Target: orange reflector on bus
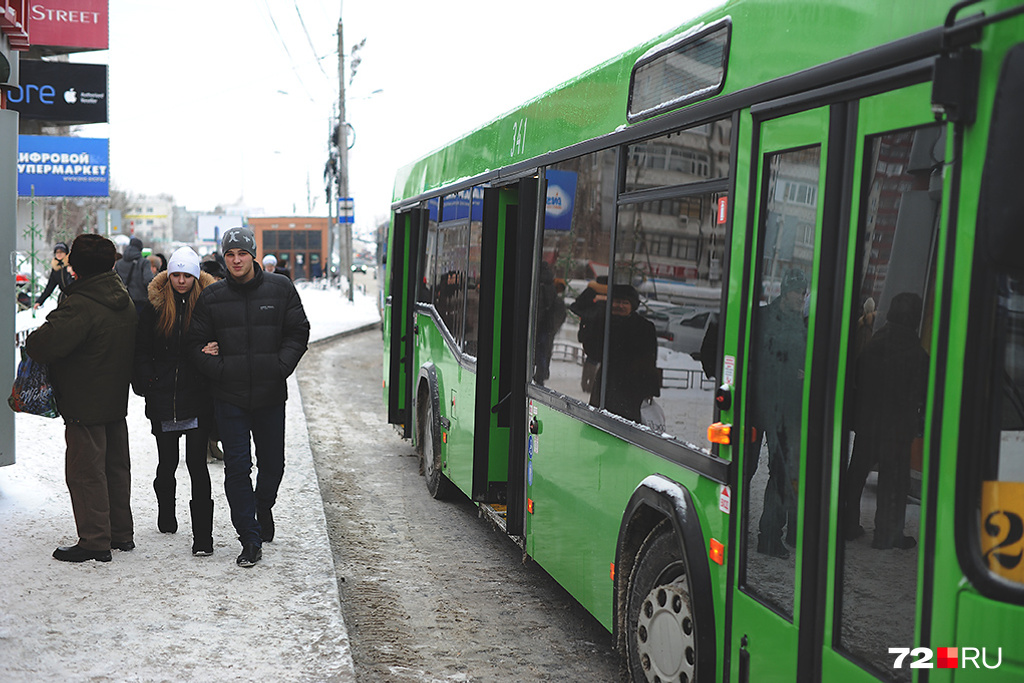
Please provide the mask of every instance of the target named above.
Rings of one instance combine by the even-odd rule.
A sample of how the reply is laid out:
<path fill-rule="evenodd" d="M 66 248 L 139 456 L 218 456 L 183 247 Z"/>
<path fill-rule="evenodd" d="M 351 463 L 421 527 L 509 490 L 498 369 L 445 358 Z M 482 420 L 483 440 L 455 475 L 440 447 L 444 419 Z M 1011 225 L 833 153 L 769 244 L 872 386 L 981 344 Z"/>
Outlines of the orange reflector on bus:
<path fill-rule="evenodd" d="M 527 511 L 529 514 L 533 514 L 534 510 L 534 508 L 533 510 L 534 504 L 532 499 L 528 498 L 527 501 Z"/>
<path fill-rule="evenodd" d="M 707 434 L 708 440 L 712 443 L 726 445 L 730 444 L 731 425 L 719 422 L 716 422 L 708 427 Z"/>
<path fill-rule="evenodd" d="M 712 561 L 720 565 L 724 565 L 724 545 L 713 537 L 710 541 L 710 546 L 709 555 Z"/>
<path fill-rule="evenodd" d="M 446 432 L 442 432 L 442 440 L 445 445 L 447 442 L 447 434 Z"/>
<path fill-rule="evenodd" d="M 610 577 L 613 582 L 615 578 L 615 565 L 613 561 L 611 564 L 610 562 Z"/>

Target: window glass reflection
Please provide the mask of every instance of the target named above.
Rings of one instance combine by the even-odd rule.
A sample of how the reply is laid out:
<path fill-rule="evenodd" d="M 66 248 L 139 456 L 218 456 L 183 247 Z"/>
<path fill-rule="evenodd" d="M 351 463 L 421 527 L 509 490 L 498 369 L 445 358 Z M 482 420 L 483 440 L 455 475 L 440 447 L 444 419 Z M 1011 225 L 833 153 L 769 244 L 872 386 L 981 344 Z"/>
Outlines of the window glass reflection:
<path fill-rule="evenodd" d="M 701 450 L 710 451 L 706 436 L 707 426 L 714 421 L 713 392 L 717 370 L 718 321 L 722 312 L 722 261 L 725 255 L 726 231 L 724 222 L 720 222 L 718 208 L 726 195 L 707 194 L 622 205 L 619 210 L 616 244 L 615 276 L 617 284 L 632 286 L 639 295 L 636 313 L 651 324 L 656 340 L 656 379 L 652 386 L 647 379 L 652 370 L 633 368 L 643 380 L 634 390 L 644 392 L 641 402 L 649 405 L 649 419 L 640 418 L 635 420 Z M 624 359 L 617 357 L 608 359 L 614 373 Z M 649 402 L 655 398 L 656 408 Z M 614 400 L 609 389 L 609 401 Z"/>
<path fill-rule="evenodd" d="M 864 166 L 869 169 L 862 185 L 861 249 L 851 334 L 846 362 L 847 373 L 845 393 L 848 463 L 841 475 L 839 538 L 844 547 L 837 557 L 837 590 L 841 591 L 838 645 L 887 680 L 910 680 L 910 669 L 893 669 L 888 647 L 893 643 L 913 643 L 917 573 L 917 552 L 925 401 L 928 394 L 928 356 L 931 334 L 930 302 L 934 294 L 935 245 L 941 205 L 941 174 L 946 140 L 941 125 L 877 135 L 866 140 Z"/>
<path fill-rule="evenodd" d="M 605 310 L 607 298 L 610 247 L 615 196 L 615 150 L 604 150 L 566 161 L 546 170 L 547 188 L 547 205 L 537 283 L 534 289 L 534 382 L 585 403 L 590 401 L 600 357 L 587 356 L 580 338 L 581 322 Z"/>
<path fill-rule="evenodd" d="M 760 289 L 758 306 L 754 313 L 749 372 L 749 420 L 756 430 L 757 441 L 749 445 L 745 454 L 744 534 L 745 589 L 792 620 L 794 603 L 796 555 L 798 544 L 803 398 L 806 382 L 807 334 L 815 249 L 816 201 L 820 175 L 821 148 L 816 146 L 767 156 L 764 172 L 766 179 L 760 223 Z M 801 194 L 790 191 L 796 185 L 806 188 Z"/>
<path fill-rule="evenodd" d="M 468 355 L 476 356 L 478 352 L 480 293 L 481 261 L 481 247 L 483 231 L 483 188 L 473 188 L 472 193 L 471 220 L 469 228 L 469 241 L 466 290 L 466 307 L 464 343 L 463 349 Z"/>
<path fill-rule="evenodd" d="M 729 176 L 731 169 L 731 120 L 725 119 L 633 144 L 628 147 L 628 166 L 625 178 L 625 191 L 630 192 L 648 188 L 686 184 L 704 180 L 725 178 Z M 664 214 L 671 214 L 672 208 L 665 207 Z"/>

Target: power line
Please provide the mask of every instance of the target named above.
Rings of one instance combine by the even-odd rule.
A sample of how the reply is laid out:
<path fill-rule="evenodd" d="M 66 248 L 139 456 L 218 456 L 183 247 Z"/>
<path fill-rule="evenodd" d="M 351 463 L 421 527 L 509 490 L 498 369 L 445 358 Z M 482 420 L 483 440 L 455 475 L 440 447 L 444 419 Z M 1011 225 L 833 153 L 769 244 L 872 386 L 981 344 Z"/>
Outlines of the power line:
<path fill-rule="evenodd" d="M 294 6 L 301 26 L 313 54 L 317 61 L 317 64 L 324 76 L 330 80 L 330 78 L 324 69 L 312 40 L 304 21 L 298 4 L 297 0 L 294 0 Z"/>
<path fill-rule="evenodd" d="M 287 42 L 282 35 L 270 9 L 268 0 L 264 0 L 264 5 L 269 19 L 287 55 L 293 71 L 297 79 L 311 102 L 316 103 L 308 88 L 302 79 L 300 73 L 295 65 L 295 61 L 287 45 Z"/>

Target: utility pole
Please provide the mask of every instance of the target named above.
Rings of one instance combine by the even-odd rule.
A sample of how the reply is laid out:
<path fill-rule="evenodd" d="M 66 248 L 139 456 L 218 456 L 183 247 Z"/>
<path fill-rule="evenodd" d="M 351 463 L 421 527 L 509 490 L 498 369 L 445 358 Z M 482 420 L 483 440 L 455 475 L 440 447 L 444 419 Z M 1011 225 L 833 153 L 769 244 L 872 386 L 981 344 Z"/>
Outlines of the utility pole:
<path fill-rule="evenodd" d="M 340 203 L 349 199 L 348 156 L 348 136 L 345 105 L 345 77 L 343 31 L 342 19 L 339 13 L 338 32 L 339 78 L 339 94 L 338 143 L 338 191 L 336 201 Z M 351 265 L 352 259 L 352 224 L 348 222 L 342 222 L 341 211 L 338 211 L 339 229 L 339 244 L 341 251 L 339 262 L 345 276 L 348 281 L 348 295 L 349 301 L 353 301 L 354 291 L 354 283 Z"/>

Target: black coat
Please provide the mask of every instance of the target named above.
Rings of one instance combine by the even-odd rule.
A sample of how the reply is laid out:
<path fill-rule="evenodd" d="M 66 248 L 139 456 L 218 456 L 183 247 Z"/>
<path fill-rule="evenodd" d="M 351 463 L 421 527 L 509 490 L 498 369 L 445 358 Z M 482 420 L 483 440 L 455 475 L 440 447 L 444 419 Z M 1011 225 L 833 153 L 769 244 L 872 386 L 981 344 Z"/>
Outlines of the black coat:
<path fill-rule="evenodd" d="M 657 366 L 658 347 L 656 329 L 650 321 L 634 312 L 624 317 L 613 315 L 609 337 L 606 398 L 605 407 L 608 411 L 637 422 L 642 422 L 640 410 L 643 399 L 660 396 L 661 374 Z M 578 335 L 587 356 L 597 362 L 602 361 L 604 346 L 604 319 L 597 319 L 582 323 Z M 590 400 L 590 405 L 599 406 L 601 378 L 606 369 L 602 367 L 595 381 Z"/>
<path fill-rule="evenodd" d="M 265 272 L 256 267 L 252 280 L 239 284 L 231 276 L 213 284 L 203 291 L 197 303 L 188 340 L 188 356 L 204 375 L 212 380 L 211 391 L 214 397 L 247 410 L 263 408 L 284 402 L 287 397 L 286 381 L 307 349 L 310 327 L 298 294 L 292 282 L 285 276 Z M 218 342 L 220 354 L 215 356 L 203 353 L 202 348 L 210 341 Z"/>
<path fill-rule="evenodd" d="M 142 242 L 137 238 L 132 238 L 129 245 L 125 249 L 123 258 L 115 262 L 114 269 L 124 283 L 133 302 L 140 308 L 148 300 L 148 286 L 154 277 L 150 262 L 141 256 Z"/>
<path fill-rule="evenodd" d="M 187 304 L 184 297 L 173 290 L 166 272 L 160 272 L 149 285 L 149 300 L 140 312 L 132 384 L 136 393 L 146 398 L 146 416 L 152 421 L 181 420 L 212 417 L 212 400 L 207 380 L 187 357 L 185 342 L 188 334 L 183 334 L 184 320 Z M 176 314 L 174 327 L 170 337 L 165 337 L 158 329 L 159 311 L 168 306 L 174 307 Z M 215 282 L 211 275 L 201 273 L 200 284 L 204 287 Z"/>
<path fill-rule="evenodd" d="M 50 377 L 53 384 L 59 410 L 66 424 L 97 425 L 124 419 L 127 414 L 131 365 L 136 339 L 137 315 L 123 284 L 112 270 L 76 280 L 68 289 L 65 298 L 46 318 L 46 322 L 29 335 L 26 341 L 26 353 L 36 361 L 50 365 Z"/>
<path fill-rule="evenodd" d="M 47 284 L 35 303 L 42 305 L 56 288 L 59 290 L 58 299 L 58 304 L 64 299 L 66 290 L 74 281 L 74 277 L 67 263 L 66 257 L 63 261 L 57 261 L 57 259 L 53 259 L 53 266 L 50 273 Z"/>

